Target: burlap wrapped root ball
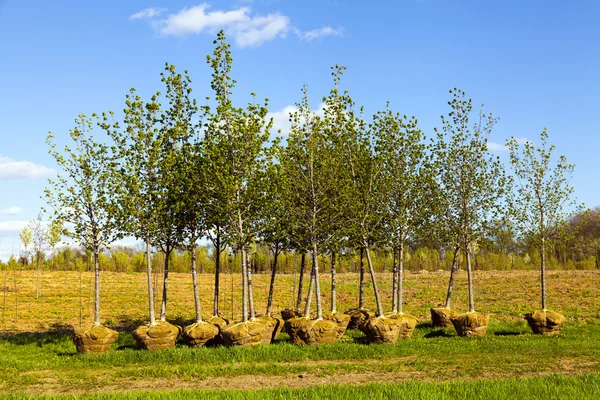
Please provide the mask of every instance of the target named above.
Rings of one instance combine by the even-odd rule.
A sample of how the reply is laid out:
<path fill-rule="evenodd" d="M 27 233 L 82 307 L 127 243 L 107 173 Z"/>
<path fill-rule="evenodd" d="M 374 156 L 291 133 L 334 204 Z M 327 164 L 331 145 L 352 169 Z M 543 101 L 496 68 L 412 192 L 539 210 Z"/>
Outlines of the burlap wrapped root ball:
<path fill-rule="evenodd" d="M 216 335 L 205 344 L 207 346 L 215 346 L 224 345 L 224 341 L 222 335 L 222 331 L 229 323 L 229 321 L 221 316 L 215 315 L 206 321 L 212 324 L 218 329 L 218 334 Z"/>
<path fill-rule="evenodd" d="M 341 339 L 343 336 L 347 328 L 350 321 L 350 315 L 336 312 L 332 314 L 328 314 L 324 315 L 324 319 L 334 321 L 338 326 L 337 339 Z"/>
<path fill-rule="evenodd" d="M 330 320 L 319 319 L 315 320 L 307 320 L 305 323 L 301 324 L 297 332 L 298 337 L 302 340 L 302 342 L 309 345 L 330 344 L 336 342 L 339 328 L 337 323 Z"/>
<path fill-rule="evenodd" d="M 534 333 L 548 336 L 558 335 L 564 327 L 566 319 L 563 315 L 549 310 L 537 310 L 533 312 L 526 314 L 525 318 Z"/>
<path fill-rule="evenodd" d="M 303 317 L 299 317 L 295 318 L 292 318 L 285 321 L 284 328 L 286 332 L 290 337 L 292 344 L 303 344 L 304 340 L 299 335 L 299 331 L 302 326 L 309 323 L 311 320 L 307 318 Z"/>
<path fill-rule="evenodd" d="M 289 309 L 284 309 L 280 311 L 283 320 L 286 321 L 293 318 L 298 318 L 302 317 L 302 314 L 299 312 L 295 310 Z"/>
<path fill-rule="evenodd" d="M 345 314 L 350 315 L 350 320 L 348 326 L 347 324 L 347 329 L 361 329 L 361 325 L 365 323 L 369 319 L 375 317 L 375 313 L 371 310 L 367 309 L 362 309 L 359 308 L 355 309 L 346 310 Z"/>
<path fill-rule="evenodd" d="M 486 315 L 475 312 L 470 312 L 464 314 L 452 316 L 451 320 L 459 336 L 485 336 L 489 320 L 489 315 Z"/>
<path fill-rule="evenodd" d="M 455 311 L 451 309 L 443 307 L 435 307 L 430 309 L 431 314 L 432 326 L 439 328 L 451 328 L 454 326 L 451 320 L 451 317 L 456 315 Z"/>
<path fill-rule="evenodd" d="M 267 328 L 264 335 L 264 343 L 267 344 L 271 343 L 276 340 L 283 329 L 285 321 L 281 318 L 270 316 L 259 316 L 255 318 L 258 320 L 263 320 L 267 322 Z"/>
<path fill-rule="evenodd" d="M 209 322 L 201 321 L 185 327 L 183 332 L 185 341 L 189 347 L 196 348 L 204 346 L 208 341 L 212 339 L 219 334 L 219 328 L 213 324 Z"/>
<path fill-rule="evenodd" d="M 227 326 L 226 328 L 222 330 L 222 334 L 225 346 L 235 346 L 254 347 L 263 343 L 264 334 L 267 327 L 267 325 L 263 322 L 255 320 L 251 320 L 246 322 L 241 322 Z"/>
<path fill-rule="evenodd" d="M 133 333 L 133 335 L 137 343 L 138 348 L 150 350 L 159 350 L 173 348 L 178 337 L 183 329 L 180 326 L 174 325 L 166 321 L 158 321 L 153 325 L 143 325 L 137 328 Z"/>
<path fill-rule="evenodd" d="M 394 344 L 397 342 L 399 333 L 399 328 L 397 320 L 383 316 L 384 317 L 376 317 L 368 319 L 359 329 L 366 335 L 368 343 L 379 344 Z"/>
<path fill-rule="evenodd" d="M 417 318 L 409 314 L 401 313 L 391 313 L 386 315 L 387 318 L 395 319 L 397 324 L 399 328 L 398 337 L 400 339 L 409 339 L 411 338 L 417 324 L 418 320 Z"/>
<path fill-rule="evenodd" d="M 77 352 L 81 354 L 88 353 L 99 353 L 107 351 L 118 336 L 118 332 L 100 325 L 95 325 L 89 328 L 74 328 L 73 340 L 76 346 Z"/>

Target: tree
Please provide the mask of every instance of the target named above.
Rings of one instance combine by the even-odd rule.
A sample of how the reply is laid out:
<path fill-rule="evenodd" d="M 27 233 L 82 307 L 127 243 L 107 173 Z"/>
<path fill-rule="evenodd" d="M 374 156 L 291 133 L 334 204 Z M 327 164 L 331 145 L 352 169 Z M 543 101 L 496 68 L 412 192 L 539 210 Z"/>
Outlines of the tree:
<path fill-rule="evenodd" d="M 117 172 L 117 178 L 120 184 L 114 197 L 117 211 L 116 215 L 124 231 L 128 234 L 146 242 L 146 255 L 148 294 L 150 325 L 155 325 L 154 298 L 152 279 L 151 253 L 153 242 L 157 234 L 157 220 L 154 199 L 158 197 L 157 173 L 160 153 L 157 122 L 161 106 L 158 100 L 160 93 L 153 94 L 149 102 L 144 102 L 133 87 L 126 96 L 126 107 L 124 111 L 124 131 L 120 130 L 119 124 L 112 122 L 113 113 L 103 114 L 103 122 L 102 126 L 115 143 L 116 157 L 119 162 Z"/>
<path fill-rule="evenodd" d="M 548 134 L 545 128 L 540 135 L 540 144 L 536 147 L 533 142 L 528 141 L 521 145 L 514 137 L 506 142 L 507 146 L 510 150 L 510 162 L 515 178 L 515 190 L 511 191 L 508 197 L 509 210 L 517 229 L 519 235 L 533 241 L 534 245 L 539 249 L 541 258 L 540 270 L 541 286 L 541 311 L 528 314 L 527 318 L 535 333 L 553 334 L 558 333 L 564 324 L 564 317 L 559 314 L 547 311 L 546 265 L 547 247 L 561 236 L 565 222 L 572 214 L 574 208 L 576 212 L 581 208 L 572 197 L 574 189 L 570 182 L 575 166 L 568 163 L 565 156 L 561 156 L 555 161 L 552 156 L 556 146 L 548 144 Z"/>
<path fill-rule="evenodd" d="M 485 334 L 486 318 L 475 315 L 471 262 L 472 247 L 489 232 L 491 224 L 502 211 L 501 201 L 505 191 L 506 178 L 503 167 L 498 158 L 489 154 L 487 144 L 488 139 L 497 121 L 491 114 L 479 113 L 479 119 L 471 128 L 469 118 L 472 108 L 472 100 L 466 99 L 463 91 L 456 89 L 450 91 L 453 98 L 449 103 L 452 110 L 447 117 L 442 115 L 442 130 L 435 129 L 437 140 L 432 148 L 439 168 L 437 176 L 443 205 L 437 218 L 438 231 L 449 243 L 455 253 L 447 297 L 447 306 L 451 295 L 456 267 L 456 256 L 459 249 L 463 251 L 466 257 L 468 279 L 469 311 L 465 318 L 478 318 L 478 323 L 484 325 L 475 334 Z M 466 327 L 460 321 L 454 324 L 457 328 Z M 459 334 L 468 333 L 459 329 Z"/>
<path fill-rule="evenodd" d="M 403 314 L 403 286 L 404 254 L 408 244 L 415 241 L 428 224 L 430 215 L 435 213 L 436 197 L 433 193 L 432 182 L 434 178 L 431 167 L 431 160 L 424 142 L 425 136 L 418 127 L 416 118 L 408 118 L 392 111 L 388 105 L 385 110 L 379 112 L 374 116 L 371 128 L 376 142 L 376 151 L 381 155 L 387 187 L 389 191 L 388 204 L 389 219 L 385 229 L 393 251 L 394 270 L 392 312 Z"/>
<path fill-rule="evenodd" d="M 31 248 L 33 238 L 31 229 L 26 225 L 20 233 L 19 236 L 21 243 L 21 256 L 23 260 L 23 264 L 26 265 L 28 264 L 29 255 L 31 254 Z"/>
<path fill-rule="evenodd" d="M 96 142 L 92 135 L 94 124 L 98 117 L 94 114 L 89 119 L 81 113 L 76 120 L 76 127 L 69 132 L 73 147 L 65 146 L 62 153 L 57 150 L 51 133 L 46 139 L 50 148 L 49 152 L 64 172 L 53 179 L 49 180 L 50 188 L 45 190 L 46 201 L 53 208 L 55 219 L 72 224 L 73 228 L 68 231 L 68 235 L 74 238 L 92 254 L 94 269 L 94 327 L 100 327 L 100 274 L 98 258 L 101 249 L 123 236 L 112 206 L 111 200 L 115 184 L 114 179 L 115 164 L 107 145 Z M 101 341 L 95 345 L 101 345 L 102 350 L 107 350 L 119 333 L 103 327 L 100 335 L 92 329 L 75 333 L 75 341 L 79 352 L 92 351 L 90 343 Z"/>
<path fill-rule="evenodd" d="M 52 268 L 54 268 L 55 262 L 56 250 L 56 246 L 60 243 L 62 239 L 63 229 L 62 222 L 58 219 L 51 219 L 48 230 L 48 244 L 52 252 Z"/>
<path fill-rule="evenodd" d="M 48 231 L 43 222 L 42 217 L 43 214 L 40 212 L 37 218 L 29 223 L 29 227 L 31 231 L 32 235 L 32 242 L 33 252 L 35 256 L 37 267 L 36 295 L 36 299 L 39 299 L 40 286 L 41 264 L 42 259 L 44 252 L 47 248 L 48 244 Z"/>
<path fill-rule="evenodd" d="M 252 338 L 248 343 L 242 339 L 248 336 L 248 321 L 255 319 L 251 281 L 251 273 L 248 263 L 248 249 L 252 243 L 256 241 L 264 228 L 264 222 L 260 218 L 260 210 L 267 197 L 264 187 L 266 170 L 271 162 L 272 156 L 268 143 L 272 120 L 267 120 L 268 108 L 268 98 L 263 105 L 255 102 L 256 95 L 252 93 L 253 101 L 244 108 L 235 107 L 231 100 L 231 91 L 236 83 L 230 76 L 232 61 L 230 50 L 223 31 L 220 31 L 214 43 L 216 47 L 212 55 L 207 56 L 207 61 L 213 70 L 212 87 L 215 93 L 216 109 L 207 119 L 206 132 L 206 152 L 207 164 L 213 168 L 213 184 L 220 189 L 220 197 L 224 202 L 224 214 L 231 218 L 227 224 L 228 236 L 235 251 L 241 254 L 242 266 L 242 323 L 233 325 L 223 332 L 225 340 L 230 344 L 256 344 Z"/>
<path fill-rule="evenodd" d="M 146 261 L 148 300 L 150 323 L 139 327 L 134 333 L 139 346 L 148 349 L 155 349 L 173 347 L 181 329 L 162 320 L 158 323 L 155 317 L 151 256 L 153 247 L 165 244 L 165 234 L 173 226 L 161 226 L 161 220 L 168 211 L 172 197 L 164 197 L 170 172 L 164 158 L 165 148 L 169 143 L 165 139 L 165 129 L 161 130 L 162 114 L 159 100 L 160 92 L 155 93 L 148 101 L 144 101 L 132 87 L 126 96 L 123 125 L 123 131 L 118 122 L 114 122 L 113 112 L 103 114 L 101 127 L 114 142 L 115 157 L 118 161 L 115 173 L 115 180 L 119 183 L 114 187 L 113 201 L 115 205 L 115 215 L 123 231 L 128 235 L 144 241 L 146 249 Z M 161 307 L 161 316 L 165 316 L 166 307 Z M 166 300 L 165 292 L 162 297 Z"/>
<path fill-rule="evenodd" d="M 287 186 L 285 190 L 285 207 L 288 213 L 295 243 L 308 245 L 306 249 L 312 254 L 312 270 L 304 316 L 304 320 L 292 318 L 293 329 L 287 329 L 293 337 L 295 331 L 301 331 L 305 342 L 318 343 L 324 340 L 335 340 L 337 328 L 337 324 L 323 320 L 318 262 L 319 249 L 328 243 L 331 224 L 342 217 L 337 202 L 331 202 L 338 187 L 337 183 L 338 171 L 341 167 L 335 158 L 333 151 L 332 141 L 326 136 L 322 119 L 314 115 L 309 105 L 306 85 L 303 89 L 303 97 L 297 111 L 289 115 L 292 124 L 286 146 L 280 159 L 285 182 Z M 310 306 L 314 283 L 316 295 L 317 317 L 315 322 L 307 323 L 310 316 Z M 319 331 L 314 327 L 319 327 Z"/>

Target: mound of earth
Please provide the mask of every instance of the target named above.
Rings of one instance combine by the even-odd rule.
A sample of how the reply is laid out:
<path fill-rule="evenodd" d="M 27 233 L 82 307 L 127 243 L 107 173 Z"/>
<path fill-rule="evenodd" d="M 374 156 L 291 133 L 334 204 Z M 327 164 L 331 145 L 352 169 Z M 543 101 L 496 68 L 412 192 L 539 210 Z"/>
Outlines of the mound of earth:
<path fill-rule="evenodd" d="M 194 348 L 201 347 L 209 341 L 219 334 L 219 328 L 213 324 L 209 322 L 201 321 L 185 327 L 183 332 L 184 334 L 184 338 L 188 346 Z"/>
<path fill-rule="evenodd" d="M 168 323 L 167 321 L 158 321 L 153 325 L 143 325 L 137 328 L 133 333 L 135 339 L 139 348 L 150 350 L 159 350 L 173 348 L 178 337 L 182 331 L 182 327 Z"/>
<path fill-rule="evenodd" d="M 363 333 L 367 336 L 367 340 L 369 343 L 380 344 L 394 344 L 397 342 L 399 333 L 399 326 L 396 319 L 383 316 L 384 317 L 379 317 L 369 318 L 360 328 Z"/>
<path fill-rule="evenodd" d="M 451 320 L 451 317 L 456 315 L 455 311 L 451 309 L 443 307 L 435 307 L 430 309 L 432 324 L 433 327 L 442 328 L 451 328 L 454 326 Z"/>
<path fill-rule="evenodd" d="M 100 325 L 95 325 L 89 328 L 74 328 L 73 340 L 76 346 L 77 352 L 82 354 L 85 353 L 99 353 L 107 351 L 118 336 L 118 332 Z"/>
<path fill-rule="evenodd" d="M 452 316 L 451 320 L 459 336 L 485 336 L 489 320 L 489 315 L 486 315 L 474 312 L 473 312 Z"/>
<path fill-rule="evenodd" d="M 347 328 L 350 321 L 350 315 L 336 312 L 332 314 L 328 314 L 324 315 L 324 319 L 334 321 L 338 326 L 337 339 L 341 339 L 343 336 Z"/>
<path fill-rule="evenodd" d="M 262 344 L 267 325 L 263 321 L 251 320 L 246 322 L 241 322 L 227 326 L 226 328 L 222 330 L 222 334 L 225 346 L 235 346 L 254 347 Z"/>
<path fill-rule="evenodd" d="M 350 320 L 347 326 L 347 329 L 360 329 L 362 324 L 366 322 L 370 318 L 376 317 L 374 311 L 368 309 L 364 309 L 356 308 L 357 309 L 352 309 L 345 311 L 345 315 L 346 314 L 350 316 Z"/>
<path fill-rule="evenodd" d="M 549 310 L 537 310 L 533 312 L 526 314 L 525 317 L 531 328 L 534 333 L 548 336 L 558 335 L 564 327 L 566 319 L 563 315 Z"/>

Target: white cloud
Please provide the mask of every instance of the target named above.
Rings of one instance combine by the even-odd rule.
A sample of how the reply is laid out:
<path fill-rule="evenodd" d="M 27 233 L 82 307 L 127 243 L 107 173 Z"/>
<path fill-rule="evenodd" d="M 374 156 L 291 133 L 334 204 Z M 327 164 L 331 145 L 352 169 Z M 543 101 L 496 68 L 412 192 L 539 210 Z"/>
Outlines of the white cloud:
<path fill-rule="evenodd" d="M 249 6 L 230 10 L 210 10 L 210 5 L 205 2 L 197 6 L 187 7 L 178 12 L 162 18 L 156 18 L 161 12 L 167 10 L 151 8 L 144 10 L 130 16 L 130 20 L 143 19 L 150 19 L 151 26 L 162 35 L 182 37 L 189 35 L 207 33 L 213 35 L 220 29 L 224 29 L 233 39 L 239 47 L 252 47 L 277 38 L 286 38 L 288 31 L 293 31 L 302 40 L 310 41 L 320 37 L 335 35 L 339 36 L 343 35 L 343 28 L 334 29 L 329 26 L 305 32 L 293 27 L 289 17 L 278 12 L 265 15 L 254 14 Z"/>
<path fill-rule="evenodd" d="M 304 32 L 297 30 L 296 29 L 296 33 L 301 40 L 312 41 L 319 38 L 327 36 L 344 36 L 344 28 L 339 26 L 336 30 L 330 26 L 326 26 L 324 27 Z"/>
<path fill-rule="evenodd" d="M 22 212 L 23 211 L 22 208 L 15 206 L 14 206 L 1 210 L 0 211 L 0 215 L 16 215 Z"/>
<path fill-rule="evenodd" d="M 165 8 L 158 8 L 152 7 L 140 11 L 130 16 L 129 18 L 131 21 L 139 19 L 151 19 L 168 10 Z"/>
<path fill-rule="evenodd" d="M 25 226 L 30 222 L 28 221 L 0 221 L 0 236 L 4 236 L 17 234 L 22 231 Z"/>
<path fill-rule="evenodd" d="M 290 117 L 290 113 L 298 112 L 298 107 L 294 105 L 288 105 L 279 111 L 269 112 L 267 118 L 273 118 L 273 126 L 272 131 L 274 134 L 280 130 L 282 136 L 288 136 L 291 126 Z M 314 115 L 322 118 L 324 116 L 325 108 L 325 103 L 321 102 L 317 110 L 313 112 Z"/>
<path fill-rule="evenodd" d="M 501 144 L 496 142 L 488 142 L 487 145 L 489 151 L 496 152 L 504 152 L 509 150 L 507 146 L 505 144 Z M 525 138 L 516 138 L 518 144 L 523 144 L 531 141 Z"/>
<path fill-rule="evenodd" d="M 17 161 L 7 157 L 0 156 L 0 181 L 5 180 L 10 180 L 46 177 L 51 175 L 55 172 L 53 169 L 27 161 Z"/>

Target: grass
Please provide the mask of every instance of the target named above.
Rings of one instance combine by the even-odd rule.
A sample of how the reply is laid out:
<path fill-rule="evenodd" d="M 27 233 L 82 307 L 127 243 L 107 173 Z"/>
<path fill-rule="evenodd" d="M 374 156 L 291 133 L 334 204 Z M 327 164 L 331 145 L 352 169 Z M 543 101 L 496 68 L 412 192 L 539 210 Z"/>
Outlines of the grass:
<path fill-rule="evenodd" d="M 113 399 L 186 399 L 242 400 L 265 399 L 313 399 L 317 398 L 334 399 L 347 399 L 368 398 L 372 400 L 401 399 L 441 400 L 463 398 L 507 399 L 513 400 L 526 399 L 597 399 L 600 395 L 600 374 L 587 374 L 582 376 L 568 377 L 558 375 L 521 379 L 502 379 L 482 381 L 444 382 L 409 382 L 388 384 L 376 383 L 357 386 L 333 384 L 304 388 L 284 388 L 261 390 L 189 390 L 132 392 L 119 394 L 105 393 L 89 395 L 67 395 L 39 396 L 35 398 L 86 399 L 104 400 Z M 0 395 L 0 399 L 13 400 L 31 398 L 23 395 Z"/>
<path fill-rule="evenodd" d="M 100 391 L 118 392 L 130 389 L 143 390 L 158 387 L 167 382 L 174 387 L 191 388 L 253 388 L 257 378 L 263 387 L 310 386 L 331 382 L 361 384 L 372 382 L 409 381 L 495 379 L 517 376 L 534 376 L 558 373 L 569 375 L 592 373 L 600 368 L 600 325 L 578 323 L 569 325 L 560 337 L 542 337 L 531 334 L 523 323 L 492 323 L 487 336 L 482 338 L 458 338 L 452 330 L 433 329 L 425 323 L 416 330 L 414 338 L 394 345 L 365 345 L 361 332 L 349 331 L 342 342 L 320 347 L 290 345 L 284 334 L 276 344 L 252 349 L 218 347 L 191 350 L 180 344 L 174 349 L 160 352 L 134 350 L 131 334 L 122 333 L 114 346 L 115 350 L 100 355 L 78 356 L 67 332 L 50 332 L 43 334 L 21 333 L 0 337 L 0 393 L 36 394 L 49 392 L 82 394 Z"/>
<path fill-rule="evenodd" d="M 0 331 L 30 331 L 45 330 L 59 326 L 88 325 L 92 323 L 93 303 L 93 277 L 91 273 L 44 271 L 41 298 L 35 298 L 36 271 L 0 271 Z M 492 315 L 492 319 L 507 322 L 521 321 L 524 313 L 539 308 L 539 280 L 537 271 L 475 271 L 474 276 L 476 309 Z M 548 296 L 550 308 L 567 316 L 571 322 L 590 322 L 600 319 L 600 308 L 597 304 L 600 294 L 600 270 L 590 271 L 549 271 L 548 276 Z M 142 273 L 122 273 L 102 272 L 102 318 L 106 326 L 119 326 L 129 329 L 147 320 L 146 276 Z M 424 273 L 407 273 L 405 281 L 405 310 L 423 320 L 429 319 L 429 308 L 437 305 L 445 299 L 448 271 Z M 169 278 L 169 294 L 168 317 L 183 324 L 194 316 L 194 310 L 191 279 L 189 274 L 170 273 Z M 239 321 L 241 303 L 239 289 L 241 275 L 221 274 L 221 309 L 226 318 Z M 294 305 L 297 275 L 277 275 L 273 308 L 275 312 Z M 358 298 L 357 273 L 338 274 L 338 310 L 356 307 Z M 266 274 L 258 274 L 253 277 L 256 311 L 264 312 L 270 276 Z M 199 288 L 206 317 L 212 309 L 213 287 L 214 276 L 207 274 L 199 274 Z M 466 272 L 460 271 L 456 280 L 453 307 L 459 311 L 467 311 Z M 391 306 L 391 273 L 378 274 L 378 284 L 382 293 L 383 306 L 387 311 Z M 323 306 L 327 309 L 330 303 L 330 276 L 322 273 Z M 366 286 L 366 307 L 374 307 L 375 302 L 371 286 Z M 156 296 L 156 309 L 160 309 L 160 296 Z M 5 289 L 3 274 L 7 274 L 7 284 Z M 303 288 L 309 287 L 307 279 Z"/>
<path fill-rule="evenodd" d="M 599 272 L 574 271 L 549 273 L 550 305 L 570 317 L 563 333 L 557 337 L 543 337 L 532 334 L 522 318 L 523 312 L 537 308 L 537 277 L 534 272 L 478 272 L 476 300 L 480 311 L 492 313 L 488 334 L 481 338 L 460 338 L 450 329 L 434 329 L 427 322 L 428 309 L 443 298 L 447 273 L 408 274 L 405 310 L 417 315 L 422 321 L 411 340 L 401 341 L 395 345 L 366 345 L 362 333 L 350 330 L 338 344 L 316 347 L 291 345 L 284 333 L 275 344 L 251 349 L 222 347 L 190 350 L 181 342 L 172 350 L 158 352 L 136 351 L 130 329 L 145 319 L 143 274 L 104 274 L 104 318 L 121 332 L 111 351 L 98 355 L 77 356 L 71 337 L 71 330 L 60 323 L 77 324 L 79 310 L 84 324 L 90 324 L 83 299 L 79 299 L 79 274 L 60 272 L 55 287 L 46 281 L 42 299 L 36 301 L 30 297 L 36 290 L 25 271 L 17 291 L 20 313 L 18 320 L 11 321 L 11 332 L 0 333 L 0 398 L 20 398 L 31 395 L 87 396 L 97 392 L 96 398 L 163 398 L 316 398 L 450 398 L 467 396 L 499 398 L 598 398 L 600 377 L 597 373 L 600 367 Z M 169 311 L 174 322 L 185 323 L 193 314 L 189 276 L 172 274 Z M 356 274 L 340 274 L 340 311 L 354 306 L 356 295 Z M 294 276 L 278 276 L 276 309 L 292 304 Z M 256 304 L 265 303 L 268 276 L 256 275 Z M 466 303 L 465 276 L 461 274 L 457 283 L 456 308 Z M 211 276 L 201 276 L 204 306 L 209 306 Z M 390 288 L 390 276 L 382 274 L 379 282 L 385 294 Z M 7 300 L 6 316 L 15 311 Z M 366 300 L 369 305 L 373 303 L 372 295 Z M 266 391 L 247 391 L 259 388 Z"/>

